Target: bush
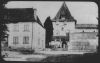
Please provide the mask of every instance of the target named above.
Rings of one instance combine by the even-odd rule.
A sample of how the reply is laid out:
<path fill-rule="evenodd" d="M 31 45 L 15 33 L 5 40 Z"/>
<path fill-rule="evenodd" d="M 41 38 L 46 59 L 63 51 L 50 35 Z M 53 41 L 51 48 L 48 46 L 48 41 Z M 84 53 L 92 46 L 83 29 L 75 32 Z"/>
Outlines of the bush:
<path fill-rule="evenodd" d="M 3 47 L 2 50 L 7 51 L 11 51 L 13 49 L 10 47 Z"/>
<path fill-rule="evenodd" d="M 35 51 L 30 48 L 26 48 L 22 47 L 16 48 L 8 47 L 8 49 L 6 50 L 12 51 L 19 52 L 23 54 L 30 54 L 35 53 L 33 52 Z"/>
<path fill-rule="evenodd" d="M 34 50 L 21 50 L 20 52 L 23 54 L 30 54 L 34 53 Z"/>
<path fill-rule="evenodd" d="M 30 54 L 35 53 L 33 52 L 35 51 L 30 48 L 18 48 L 20 49 L 16 49 L 23 54 Z"/>

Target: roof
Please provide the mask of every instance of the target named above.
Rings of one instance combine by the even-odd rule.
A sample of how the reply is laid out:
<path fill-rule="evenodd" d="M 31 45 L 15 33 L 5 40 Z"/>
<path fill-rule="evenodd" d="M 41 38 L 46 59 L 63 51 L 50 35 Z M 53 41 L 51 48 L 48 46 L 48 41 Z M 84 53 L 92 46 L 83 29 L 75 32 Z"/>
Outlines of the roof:
<path fill-rule="evenodd" d="M 38 24 L 40 24 L 44 29 L 44 27 L 40 20 L 38 16 L 37 15 L 37 20 Z"/>
<path fill-rule="evenodd" d="M 73 17 L 72 17 L 70 12 L 65 2 L 64 2 L 56 15 L 53 20 L 61 19 L 61 17 L 64 17 L 66 19 L 73 19 Z"/>
<path fill-rule="evenodd" d="M 75 22 L 76 25 L 77 21 L 78 20 L 72 19 L 67 19 L 61 20 L 63 19 L 59 19 L 57 20 L 52 20 L 52 22 L 57 22 L 55 21 L 64 22 L 66 21 L 67 22 Z"/>
<path fill-rule="evenodd" d="M 97 29 L 98 25 L 96 24 L 76 24 L 75 28 L 78 29 Z"/>
<path fill-rule="evenodd" d="M 3 18 L 7 21 L 9 22 L 7 23 L 12 23 L 25 22 L 36 22 L 43 27 L 44 27 L 41 22 L 38 16 L 36 18 L 38 19 L 35 19 L 34 14 L 34 10 L 35 10 L 37 9 L 29 8 L 13 8 L 15 9 L 9 8 L 11 9 L 6 9 L 5 17 L 7 18 Z"/>
<path fill-rule="evenodd" d="M 32 8 L 9 8 L 11 9 L 6 9 L 5 17 L 7 17 L 4 19 L 10 22 L 26 22 L 29 21 L 27 22 L 31 21 L 35 21 L 34 14 L 34 9 Z"/>

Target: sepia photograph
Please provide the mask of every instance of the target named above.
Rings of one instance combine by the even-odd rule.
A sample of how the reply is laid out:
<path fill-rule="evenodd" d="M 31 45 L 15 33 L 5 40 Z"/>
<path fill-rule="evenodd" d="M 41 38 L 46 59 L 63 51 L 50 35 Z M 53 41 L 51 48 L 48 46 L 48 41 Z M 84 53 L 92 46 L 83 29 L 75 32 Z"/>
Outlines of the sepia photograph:
<path fill-rule="evenodd" d="M 94 59 L 95 57 L 91 55 L 93 55 L 98 53 L 99 42 L 99 35 L 98 28 L 99 22 L 98 24 L 99 19 L 98 14 L 98 7 L 97 3 L 90 1 L 91 2 L 83 1 L 7 1 L 7 2 L 2 4 L 0 8 L 4 9 L 3 10 L 3 12 L 0 12 L 1 15 L 0 16 L 2 16 L 2 20 L 0 20 L 0 33 L 1 53 L 1 57 L 3 60 L 4 61 L 13 61 L 40 62 L 73 62 L 73 63 L 77 61 L 87 61 L 89 57 L 90 58 Z"/>

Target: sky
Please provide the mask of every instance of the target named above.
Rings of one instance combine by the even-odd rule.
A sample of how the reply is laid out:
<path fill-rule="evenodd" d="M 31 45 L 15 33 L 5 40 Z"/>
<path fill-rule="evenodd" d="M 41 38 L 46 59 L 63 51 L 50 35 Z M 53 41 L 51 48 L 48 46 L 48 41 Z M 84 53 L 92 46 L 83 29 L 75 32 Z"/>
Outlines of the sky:
<path fill-rule="evenodd" d="M 33 8 L 37 9 L 37 14 L 39 17 L 42 23 L 44 23 L 46 18 L 49 16 L 50 16 L 52 20 L 56 15 L 57 13 L 64 1 L 10 1 L 12 2 L 8 2 L 5 6 L 5 7 L 10 8 Z M 98 7 L 96 3 L 92 2 L 77 2 L 73 1 L 75 2 L 65 1 L 68 8 L 71 14 L 74 18 L 75 19 L 76 19 L 78 24 L 98 24 L 98 22 L 96 18 L 98 17 Z"/>

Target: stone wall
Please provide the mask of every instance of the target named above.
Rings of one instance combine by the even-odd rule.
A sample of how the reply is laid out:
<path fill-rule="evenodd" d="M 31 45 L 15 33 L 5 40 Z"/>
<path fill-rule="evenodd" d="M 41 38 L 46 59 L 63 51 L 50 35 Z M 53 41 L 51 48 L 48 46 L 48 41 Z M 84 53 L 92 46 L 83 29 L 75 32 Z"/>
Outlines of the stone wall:
<path fill-rule="evenodd" d="M 78 33 L 71 33 L 70 36 L 70 42 L 68 44 L 68 50 L 73 51 L 78 51 L 91 52 L 89 51 L 94 52 L 97 50 L 98 43 L 98 39 L 97 34 L 96 32 L 80 32 L 82 33 L 76 32 Z"/>

